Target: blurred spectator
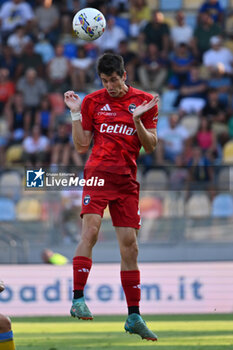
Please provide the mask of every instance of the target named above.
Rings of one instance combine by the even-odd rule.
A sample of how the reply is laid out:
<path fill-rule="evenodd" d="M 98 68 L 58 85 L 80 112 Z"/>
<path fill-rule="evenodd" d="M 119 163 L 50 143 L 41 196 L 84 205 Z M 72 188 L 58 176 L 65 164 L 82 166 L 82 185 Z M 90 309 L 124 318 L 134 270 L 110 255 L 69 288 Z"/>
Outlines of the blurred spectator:
<path fill-rule="evenodd" d="M 158 158 L 159 162 L 164 163 L 164 160 L 168 160 L 174 164 L 177 156 L 181 155 L 184 149 L 185 143 L 188 139 L 190 135 L 188 131 L 184 126 L 179 124 L 179 114 L 172 114 L 169 119 L 169 126 L 162 131 L 162 132 L 158 134 L 159 140 L 160 141 L 159 146 L 157 150 L 160 153 L 157 153 Z"/>
<path fill-rule="evenodd" d="M 51 250 L 47 248 L 43 250 L 41 256 L 44 263 L 55 265 L 64 265 L 68 263 L 69 262 L 68 258 L 67 258 L 63 255 L 59 253 L 54 252 Z"/>
<path fill-rule="evenodd" d="M 215 23 L 208 12 L 204 12 L 200 14 L 200 21 L 197 25 L 194 31 L 194 38 L 192 43 L 195 56 L 199 57 L 201 61 L 204 52 L 207 51 L 210 47 L 210 38 L 214 36 L 220 35 L 222 33 L 222 29 L 219 25 Z"/>
<path fill-rule="evenodd" d="M 130 84 L 131 84 L 137 80 L 137 66 L 139 65 L 139 61 L 138 57 L 136 53 L 130 50 L 129 45 L 129 41 L 127 40 L 122 40 L 119 44 L 119 49 L 118 53 L 122 56 L 124 60 L 125 66 L 127 73 L 127 83 Z"/>
<path fill-rule="evenodd" d="M 109 50 L 116 52 L 117 52 L 119 47 L 119 43 L 123 40 L 126 39 L 126 35 L 123 29 L 119 26 L 115 24 L 115 19 L 113 16 L 109 16 L 107 19 L 106 29 L 105 30 L 104 35 L 103 35 L 95 41 L 95 43 L 98 47 L 101 52 L 103 52 Z"/>
<path fill-rule="evenodd" d="M 140 32 L 151 19 L 151 12 L 150 8 L 147 3 L 146 0 L 132 0 L 130 6 L 129 14 L 130 22 L 130 36 L 134 38 L 137 38 Z"/>
<path fill-rule="evenodd" d="M 224 104 L 228 106 L 229 104 L 229 98 L 231 91 L 231 79 L 229 76 L 225 75 L 224 69 L 220 66 L 218 68 L 211 72 L 208 81 L 208 86 L 213 89 L 216 89 L 218 93 L 219 101 Z"/>
<path fill-rule="evenodd" d="M 193 65 L 190 69 L 187 79 L 184 84 L 180 87 L 178 100 L 176 103 L 179 101 L 179 107 L 180 113 L 198 113 L 204 107 L 206 102 L 205 99 L 206 97 L 207 83 L 204 79 L 200 78 L 200 66 Z"/>
<path fill-rule="evenodd" d="M 71 70 L 71 66 L 70 62 L 64 55 L 64 49 L 63 45 L 59 44 L 57 44 L 55 48 L 55 57 L 48 63 L 47 68 L 47 77 L 50 91 L 62 92 L 62 93 L 66 91 L 69 87 L 69 81 Z"/>
<path fill-rule="evenodd" d="M 212 36 L 210 40 L 211 48 L 203 54 L 203 63 L 210 71 L 211 72 L 219 69 L 219 68 L 223 70 L 225 74 L 229 74 L 232 75 L 233 71 L 233 53 L 227 48 L 222 46 L 222 39 L 218 36 Z"/>
<path fill-rule="evenodd" d="M 65 166 L 69 165 L 70 151 L 71 147 L 70 146 L 70 141 L 68 129 L 66 124 L 64 123 L 59 123 L 57 131 L 54 138 L 52 142 L 51 153 L 51 165 L 60 165 Z"/>
<path fill-rule="evenodd" d="M 121 13 L 124 12 L 129 11 L 130 7 L 129 6 L 129 2 L 131 1 L 125 0 L 109 0 L 111 1 L 106 1 L 106 2 L 110 8 L 111 10 L 112 6 L 116 11 L 117 13 Z"/>
<path fill-rule="evenodd" d="M 224 113 L 225 107 L 225 105 L 220 102 L 218 96 L 218 92 L 216 89 L 212 88 L 210 88 L 207 93 L 206 105 L 204 107 L 201 111 L 201 115 L 212 121 L 217 119 L 219 114 Z"/>
<path fill-rule="evenodd" d="M 48 161 L 49 144 L 49 140 L 46 136 L 42 135 L 41 134 L 40 128 L 38 125 L 34 125 L 32 129 L 32 133 L 31 136 L 28 136 L 24 139 L 23 144 L 23 159 L 25 163 L 25 165 L 29 167 L 33 166 L 35 167 L 39 167 L 46 164 Z"/>
<path fill-rule="evenodd" d="M 203 155 L 200 147 L 196 146 L 193 149 L 193 153 L 191 158 L 190 158 L 188 162 L 189 172 L 188 180 L 189 190 L 202 190 L 207 189 L 210 183 L 213 179 L 214 174 L 213 171 L 213 167 L 211 167 L 211 162 L 207 155 Z"/>
<path fill-rule="evenodd" d="M 6 104 L 9 99 L 14 93 L 15 89 L 15 85 L 9 78 L 9 70 L 5 68 L 0 68 L 0 115 L 2 115 L 4 111 Z"/>
<path fill-rule="evenodd" d="M 168 26 L 164 21 L 164 16 L 162 12 L 156 11 L 155 11 L 152 17 L 152 20 L 146 25 L 141 34 L 139 38 L 140 43 L 145 40 L 146 44 L 151 44 L 151 43 L 155 44 L 158 48 L 160 52 L 160 53 L 163 57 L 167 57 L 170 47 L 170 30 Z"/>
<path fill-rule="evenodd" d="M 54 128 L 55 120 L 56 115 L 52 109 L 52 107 L 48 95 L 46 95 L 42 97 L 39 107 L 36 113 L 36 119 L 35 117 L 36 124 L 40 126 L 42 134 L 47 136 L 50 137 L 52 136 L 52 132 Z"/>
<path fill-rule="evenodd" d="M 76 189 L 74 190 L 65 190 L 61 191 L 61 200 L 62 208 L 61 213 L 62 217 L 61 218 L 61 222 L 63 237 L 63 242 L 68 244 L 73 242 L 77 242 L 81 237 L 81 232 L 82 220 L 80 216 L 81 211 L 82 195 L 82 189 Z"/>
<path fill-rule="evenodd" d="M 185 164 L 183 156 L 183 154 L 181 155 L 177 155 L 174 162 L 175 166 L 174 168 L 172 167 L 170 172 L 169 181 L 170 188 L 171 190 L 182 191 L 184 190 L 186 181 L 188 177 L 188 171 L 186 167 L 184 166 Z"/>
<path fill-rule="evenodd" d="M 209 153 L 213 155 L 215 154 L 216 155 L 217 148 L 216 145 L 216 138 L 214 132 L 213 132 L 211 127 L 212 127 L 211 121 L 210 121 L 205 118 L 201 118 L 200 123 L 199 129 L 197 132 L 196 136 L 196 140 L 197 144 L 204 153 L 208 150 Z"/>
<path fill-rule="evenodd" d="M 9 77 L 14 80 L 19 77 L 17 75 L 17 70 L 18 60 L 13 53 L 13 52 L 12 48 L 6 45 L 3 45 L 2 50 L 2 51 L 0 54 L 0 66 L 1 68 L 5 68 L 9 70 Z"/>
<path fill-rule="evenodd" d="M 232 140 L 233 138 L 233 117 L 232 115 L 229 119 L 228 123 L 229 135 Z"/>
<path fill-rule="evenodd" d="M 28 30 L 32 28 L 32 24 L 34 19 L 34 15 L 33 11 L 31 7 L 26 1 L 20 0 L 9 0 L 3 4 L 0 10 L 0 23 L 3 39 L 6 40 L 9 34 L 13 33 L 13 32 L 18 25 L 26 26 Z"/>
<path fill-rule="evenodd" d="M 177 23 L 176 24 L 176 25 L 171 28 L 171 38 L 174 46 L 176 46 L 182 43 L 189 45 L 193 36 L 193 31 L 192 27 L 186 24 L 185 21 L 185 15 L 183 11 L 182 10 L 178 10 L 175 17 Z"/>
<path fill-rule="evenodd" d="M 8 37 L 7 44 L 9 46 L 12 48 L 14 54 L 19 56 L 20 55 L 21 55 L 26 44 L 31 40 L 30 36 L 26 34 L 25 27 L 18 25 L 20 26 L 17 26 L 14 32 Z"/>
<path fill-rule="evenodd" d="M 38 35 L 38 41 L 35 45 L 34 49 L 35 53 L 39 54 L 41 57 L 44 65 L 45 65 L 53 58 L 55 54 L 54 52 L 54 48 L 46 36 L 42 33 Z"/>
<path fill-rule="evenodd" d="M 69 13 L 74 15 L 75 14 L 82 8 L 84 8 L 86 5 L 86 0 L 64 0 L 66 1 L 62 1 L 59 7 L 60 9 L 60 14 L 68 13 L 69 11 Z"/>
<path fill-rule="evenodd" d="M 30 111 L 31 117 L 31 125 L 33 125 L 34 124 L 35 114 L 40 104 L 41 98 L 45 95 L 47 94 L 47 86 L 44 80 L 43 80 L 37 76 L 37 71 L 33 68 L 28 68 L 25 74 L 22 78 L 20 78 L 17 84 L 17 90 L 21 91 L 23 95 L 25 105 L 28 111 Z"/>
<path fill-rule="evenodd" d="M 57 6 L 52 3 L 52 0 L 39 0 L 40 5 L 36 7 L 35 11 L 35 15 L 39 32 L 42 33 L 47 36 L 47 37 L 51 43 L 56 44 L 59 30 L 59 12 Z"/>
<path fill-rule="evenodd" d="M 37 71 L 38 76 L 43 77 L 44 73 L 44 67 L 42 59 L 40 54 L 34 52 L 34 43 L 30 40 L 24 47 L 23 53 L 22 54 L 19 59 L 19 63 L 17 67 L 17 76 L 21 76 L 25 73 L 28 68 L 33 68 Z"/>
<path fill-rule="evenodd" d="M 72 15 L 66 13 L 61 16 L 60 24 L 59 43 L 63 45 L 67 43 L 77 43 L 78 41 L 78 39 L 76 35 L 74 34 L 72 26 Z"/>
<path fill-rule="evenodd" d="M 138 70 L 139 80 L 144 90 L 149 90 L 157 91 L 161 92 L 161 90 L 166 79 L 167 75 L 166 63 L 160 56 L 159 51 L 156 45 L 152 43 L 148 45 L 147 53 L 145 56 L 143 61 Z"/>
<path fill-rule="evenodd" d="M 87 86 L 85 85 L 89 82 L 94 80 L 94 74 L 95 76 L 94 67 L 94 63 L 92 58 L 88 57 L 87 58 L 87 53 L 85 47 L 83 46 L 79 46 L 77 52 L 77 58 L 73 58 L 71 61 L 71 74 L 72 86 L 73 90 L 78 91 L 86 91 Z"/>
<path fill-rule="evenodd" d="M 231 50 L 233 53 L 233 10 L 231 10 L 227 13 L 227 17 L 225 19 L 225 43 L 224 41 L 225 46 Z"/>
<path fill-rule="evenodd" d="M 194 58 L 188 46 L 184 43 L 181 43 L 176 46 L 174 51 L 171 55 L 171 73 L 175 76 L 174 78 L 178 80 L 180 85 L 184 84 L 188 77 L 188 74 L 192 65 L 194 62 Z"/>
<path fill-rule="evenodd" d="M 221 1 L 215 0 L 206 0 L 202 5 L 200 8 L 199 12 L 201 13 L 205 12 L 209 13 L 214 22 L 217 23 L 222 24 L 224 19 L 224 11 L 220 2 Z"/>
<path fill-rule="evenodd" d="M 12 97 L 8 103 L 6 109 L 6 114 L 8 125 L 8 127 L 11 133 L 10 138 L 10 143 L 16 143 L 21 142 L 24 137 L 28 135 L 27 134 L 29 130 L 30 124 L 30 114 L 26 109 L 24 103 L 24 98 L 22 93 L 18 91 L 12 96 Z"/>

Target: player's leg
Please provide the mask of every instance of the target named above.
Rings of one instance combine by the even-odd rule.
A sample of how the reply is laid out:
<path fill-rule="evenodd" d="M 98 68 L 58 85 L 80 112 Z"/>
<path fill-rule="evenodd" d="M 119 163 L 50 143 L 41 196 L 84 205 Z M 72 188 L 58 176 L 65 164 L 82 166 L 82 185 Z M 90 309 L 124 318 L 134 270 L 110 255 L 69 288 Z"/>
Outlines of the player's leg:
<path fill-rule="evenodd" d="M 0 315 L 0 349 L 3 350 L 13 350 L 15 349 L 13 337 L 13 333 L 11 327 L 11 322 L 9 318 L 1 314 Z"/>
<path fill-rule="evenodd" d="M 81 239 L 76 250 L 74 259 L 73 260 L 73 271 L 74 293 L 73 301 L 72 306 L 70 312 L 73 317 L 77 317 L 86 320 L 93 319 L 93 317 L 85 302 L 84 295 L 84 288 L 86 284 L 91 268 L 92 264 L 92 250 L 98 238 L 98 235 L 101 223 L 101 215 L 97 214 L 84 214 L 83 219 Z"/>
<path fill-rule="evenodd" d="M 126 298 L 128 309 L 128 317 L 125 324 L 125 329 L 127 332 L 136 334 L 140 335 L 142 339 L 152 340 L 153 341 L 157 340 L 157 336 L 148 328 L 145 322 L 140 315 L 139 306 L 141 296 L 140 281 L 140 272 L 138 268 L 137 261 L 138 252 L 137 239 L 137 231 L 135 228 L 127 227 L 115 227 L 120 248 L 121 258 L 121 279 L 122 285 Z"/>
<path fill-rule="evenodd" d="M 115 227 L 116 232 L 119 244 L 121 257 L 121 278 L 122 286 L 124 290 L 126 298 L 128 309 L 129 314 L 135 313 L 140 314 L 139 310 L 140 294 L 140 273 L 137 262 L 138 251 L 137 236 L 137 231 L 135 228 L 127 227 Z"/>

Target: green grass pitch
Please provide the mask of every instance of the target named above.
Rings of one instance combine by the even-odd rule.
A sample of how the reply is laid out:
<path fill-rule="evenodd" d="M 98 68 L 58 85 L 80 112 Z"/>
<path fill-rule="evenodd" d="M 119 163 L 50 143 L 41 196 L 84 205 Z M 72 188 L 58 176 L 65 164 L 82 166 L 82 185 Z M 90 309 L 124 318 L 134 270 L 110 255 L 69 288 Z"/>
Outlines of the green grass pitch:
<path fill-rule="evenodd" d="M 158 350 L 233 350 L 233 314 L 214 314 L 212 315 L 168 315 L 154 316 L 148 315 L 143 317 L 151 329 L 156 332 L 159 338 L 158 342 L 154 342 L 143 340 L 138 336 L 125 333 L 123 329 L 125 317 L 121 316 L 96 316 L 93 321 L 85 321 L 69 318 L 71 317 L 45 317 L 23 318 L 12 318 L 12 323 L 17 350 L 67 350 L 80 349 L 116 350 L 121 349 L 142 350 L 154 348 Z"/>

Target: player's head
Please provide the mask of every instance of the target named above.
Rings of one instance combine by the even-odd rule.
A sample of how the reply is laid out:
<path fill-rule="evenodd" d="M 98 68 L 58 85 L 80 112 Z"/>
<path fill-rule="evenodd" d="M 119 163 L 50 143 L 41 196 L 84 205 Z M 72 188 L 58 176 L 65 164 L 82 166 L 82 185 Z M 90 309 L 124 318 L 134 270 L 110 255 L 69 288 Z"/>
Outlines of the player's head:
<path fill-rule="evenodd" d="M 122 56 L 112 53 L 105 53 L 99 58 L 97 68 L 98 66 L 98 73 L 99 75 L 102 73 L 106 75 L 112 75 L 114 72 L 121 77 L 122 77 L 125 71 L 124 64 L 124 62 Z"/>
<path fill-rule="evenodd" d="M 123 95 L 125 90 L 126 72 L 124 66 L 124 62 L 122 56 L 112 53 L 106 53 L 100 57 L 97 65 L 98 73 L 102 81 L 103 85 L 106 89 L 110 96 L 115 97 L 119 97 Z"/>

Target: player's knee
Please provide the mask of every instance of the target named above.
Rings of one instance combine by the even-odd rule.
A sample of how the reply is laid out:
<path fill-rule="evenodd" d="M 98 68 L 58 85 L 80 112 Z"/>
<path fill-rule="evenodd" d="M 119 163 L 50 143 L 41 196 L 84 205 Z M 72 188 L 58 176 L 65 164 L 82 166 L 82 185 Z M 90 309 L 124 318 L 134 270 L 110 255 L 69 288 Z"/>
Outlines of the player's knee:
<path fill-rule="evenodd" d="M 1 314 L 0 315 L 0 333 L 5 333 L 11 331 L 11 322 L 9 318 Z"/>
<path fill-rule="evenodd" d="M 136 260 L 138 255 L 138 246 L 136 241 L 134 240 L 127 240 L 123 246 L 121 248 L 121 254 L 122 258 L 126 261 L 128 260 L 133 261 L 131 260 Z"/>
<path fill-rule="evenodd" d="M 98 237 L 98 231 L 97 227 L 93 226 L 89 228 L 83 233 L 82 240 L 89 246 L 94 246 L 97 241 Z"/>

